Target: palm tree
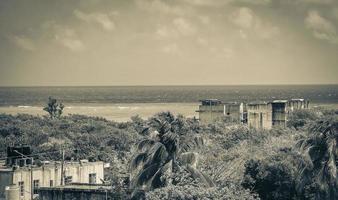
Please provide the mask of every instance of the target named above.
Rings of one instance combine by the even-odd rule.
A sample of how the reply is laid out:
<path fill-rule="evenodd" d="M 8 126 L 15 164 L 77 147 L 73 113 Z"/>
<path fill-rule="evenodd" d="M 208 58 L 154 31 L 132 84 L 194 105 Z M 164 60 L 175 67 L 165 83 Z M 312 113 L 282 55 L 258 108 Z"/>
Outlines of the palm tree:
<path fill-rule="evenodd" d="M 172 171 L 173 165 L 177 151 L 178 147 L 178 137 L 176 133 L 170 132 L 170 124 L 166 121 L 160 118 L 159 119 L 155 118 L 156 119 L 152 119 L 153 126 L 157 129 L 152 137 L 142 140 L 138 145 L 138 149 L 139 153 L 135 156 L 131 163 L 131 188 L 134 189 L 133 196 L 139 195 L 139 190 L 150 190 L 156 188 L 165 186 L 167 180 L 161 178 L 164 174 L 164 173 Z"/>
<path fill-rule="evenodd" d="M 161 187 L 171 183 L 171 174 L 180 168 L 177 158 L 179 153 L 186 157 L 196 156 L 187 154 L 185 147 L 184 151 L 179 151 L 180 133 L 177 132 L 177 123 L 180 127 L 182 123 L 182 118 L 178 119 L 169 112 L 164 113 L 161 113 L 151 119 L 149 125 L 156 130 L 153 135 L 141 141 L 138 145 L 138 153 L 132 161 L 130 166 L 131 172 L 131 188 L 134 189 L 134 193 L 136 194 L 138 190 L 150 190 Z M 205 175 L 193 167 L 191 162 L 197 159 L 193 158 L 191 159 L 182 159 L 186 161 L 184 167 L 197 179 L 206 182 L 210 185 L 214 183 Z"/>
<path fill-rule="evenodd" d="M 298 142 L 297 146 L 303 157 L 303 160 L 300 166 L 299 174 L 297 184 L 297 190 L 301 193 L 308 193 L 313 194 L 312 198 L 317 199 L 338 199 L 338 182 L 337 175 L 338 153 L 338 118 L 336 114 L 334 117 L 319 121 L 310 127 L 310 132 L 308 137 Z"/>

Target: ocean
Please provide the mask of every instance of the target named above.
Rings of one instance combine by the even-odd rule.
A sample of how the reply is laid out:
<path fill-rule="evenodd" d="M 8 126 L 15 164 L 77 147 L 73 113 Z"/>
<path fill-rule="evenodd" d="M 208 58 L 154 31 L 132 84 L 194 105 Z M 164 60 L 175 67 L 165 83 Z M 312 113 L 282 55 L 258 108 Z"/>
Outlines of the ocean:
<path fill-rule="evenodd" d="M 338 108 L 338 85 L 271 85 L 257 86 L 251 85 L 249 86 L 114 86 L 84 87 L 0 87 L 0 113 L 7 113 L 12 114 L 23 113 L 41 115 L 45 114 L 42 109 L 46 103 L 49 96 L 56 98 L 65 105 L 65 114 L 82 114 L 86 115 L 104 117 L 111 120 L 122 121 L 126 121 L 132 116 L 137 114 L 144 118 L 146 118 L 160 111 L 171 111 L 175 113 L 179 113 L 189 117 L 197 116 L 196 110 L 198 109 L 199 100 L 208 98 L 217 99 L 227 102 L 232 101 L 243 102 L 247 102 L 259 100 L 266 100 L 300 98 L 309 99 L 312 105 L 323 105 Z"/>

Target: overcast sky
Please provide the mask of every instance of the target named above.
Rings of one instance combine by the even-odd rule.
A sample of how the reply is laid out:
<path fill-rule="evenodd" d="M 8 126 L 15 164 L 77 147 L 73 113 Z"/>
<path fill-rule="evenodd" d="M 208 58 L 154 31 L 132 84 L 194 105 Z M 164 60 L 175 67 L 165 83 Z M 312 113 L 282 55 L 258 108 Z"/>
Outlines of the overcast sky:
<path fill-rule="evenodd" d="M 338 0 L 85 0 L 0 0 L 0 86 L 101 85 L 192 85 L 265 84 L 338 84 Z"/>

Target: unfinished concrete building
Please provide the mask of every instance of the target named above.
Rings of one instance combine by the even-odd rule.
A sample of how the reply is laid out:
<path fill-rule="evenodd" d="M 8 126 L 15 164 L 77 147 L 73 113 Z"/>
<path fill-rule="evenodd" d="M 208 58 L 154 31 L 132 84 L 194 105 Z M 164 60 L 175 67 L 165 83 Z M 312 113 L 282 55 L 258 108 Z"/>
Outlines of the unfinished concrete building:
<path fill-rule="evenodd" d="M 202 124 L 209 124 L 217 120 L 221 120 L 224 115 L 224 108 L 223 104 L 220 100 L 214 99 L 207 99 L 201 101 L 201 105 L 199 106 L 199 110 L 197 111 L 199 114 L 199 119 Z"/>
<path fill-rule="evenodd" d="M 303 109 L 307 109 L 309 106 L 309 102 L 308 100 L 300 99 L 292 99 L 288 101 L 288 107 L 290 112 L 291 110 L 291 112 L 295 110 Z"/>
<path fill-rule="evenodd" d="M 215 99 L 208 99 L 206 100 L 202 100 L 198 111 L 199 115 L 199 119 L 202 124 L 209 124 L 214 122 L 218 120 L 226 119 L 227 118 L 232 121 L 236 121 L 240 122 L 244 120 L 243 114 L 244 110 L 244 108 L 243 103 L 233 102 L 223 103 L 222 101 Z"/>
<path fill-rule="evenodd" d="M 261 129 L 271 129 L 272 125 L 272 105 L 268 102 L 262 101 L 258 101 L 256 102 L 252 102 L 248 104 L 247 105 L 247 118 L 248 126 L 252 128 Z"/>
<path fill-rule="evenodd" d="M 288 112 L 288 101 L 286 100 L 275 100 L 271 102 L 272 112 L 272 126 L 277 127 L 277 126 L 282 127 L 286 127 L 286 124 Z"/>

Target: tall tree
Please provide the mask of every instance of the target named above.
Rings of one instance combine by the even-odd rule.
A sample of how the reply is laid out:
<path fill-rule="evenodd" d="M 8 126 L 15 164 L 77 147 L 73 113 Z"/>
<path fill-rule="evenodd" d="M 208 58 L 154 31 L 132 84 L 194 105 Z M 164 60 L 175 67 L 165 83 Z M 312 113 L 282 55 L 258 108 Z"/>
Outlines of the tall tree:
<path fill-rule="evenodd" d="M 169 112 L 164 113 L 161 113 L 150 119 L 149 125 L 155 130 L 154 134 L 149 134 L 152 136 L 147 137 L 138 144 L 138 153 L 131 162 L 131 186 L 134 190 L 134 194 L 137 195 L 137 190 L 150 190 L 165 186 L 172 183 L 172 179 L 171 174 L 180 168 L 179 163 L 177 160 L 179 149 L 180 134 L 177 132 L 177 121 L 182 119 L 177 119 Z M 194 159 L 182 159 L 184 160 L 188 160 L 193 162 L 186 162 L 184 166 L 192 175 L 194 177 L 204 182 L 209 186 L 209 185 L 213 186 L 213 182 L 207 176 L 200 172 L 192 166 Z"/>

